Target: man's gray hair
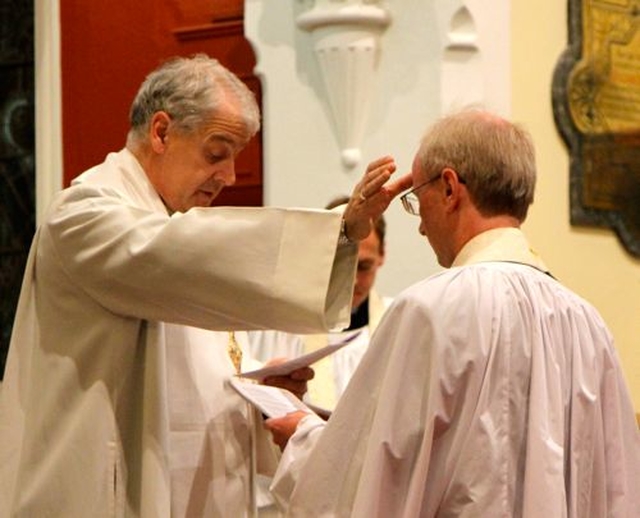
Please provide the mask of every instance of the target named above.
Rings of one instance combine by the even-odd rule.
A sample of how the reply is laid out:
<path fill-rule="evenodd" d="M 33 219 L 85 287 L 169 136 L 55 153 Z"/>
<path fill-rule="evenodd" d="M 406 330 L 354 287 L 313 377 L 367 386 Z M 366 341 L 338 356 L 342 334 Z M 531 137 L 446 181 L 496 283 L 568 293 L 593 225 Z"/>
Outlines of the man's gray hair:
<path fill-rule="evenodd" d="M 486 111 L 473 108 L 445 117 L 434 124 L 423 137 L 418 154 L 419 163 L 426 179 L 434 177 L 447 167 L 453 169 L 466 183 L 471 199 L 482 214 L 488 216 L 508 214 L 523 222 L 533 201 L 536 179 L 535 151 L 531 137 L 525 129 Z"/>
<path fill-rule="evenodd" d="M 217 109 L 230 93 L 239 101 L 248 130 L 252 136 L 259 130 L 260 124 L 259 109 L 254 95 L 240 79 L 214 59 L 204 54 L 197 54 L 190 58 L 178 57 L 170 59 L 148 75 L 142 84 L 131 106 L 129 115 L 130 121 L 129 142 L 144 138 L 153 115 L 160 110 L 168 113 L 179 130 L 189 133 L 201 126 Z"/>

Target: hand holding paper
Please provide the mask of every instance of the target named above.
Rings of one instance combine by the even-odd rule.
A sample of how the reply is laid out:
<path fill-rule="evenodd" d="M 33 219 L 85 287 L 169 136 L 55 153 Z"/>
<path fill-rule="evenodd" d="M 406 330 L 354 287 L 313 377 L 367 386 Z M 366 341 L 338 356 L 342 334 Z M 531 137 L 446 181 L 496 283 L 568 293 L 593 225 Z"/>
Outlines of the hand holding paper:
<path fill-rule="evenodd" d="M 301 367 L 285 375 L 271 375 L 264 378 L 260 381 L 262 384 L 281 388 L 287 390 L 292 393 L 300 399 L 302 399 L 308 390 L 308 381 L 314 378 L 315 374 L 314 370 L 310 367 Z"/>
<path fill-rule="evenodd" d="M 243 397 L 259 409 L 264 414 L 268 417 L 281 417 L 293 412 L 300 410 L 309 413 L 314 413 L 304 403 L 289 391 L 277 387 L 258 384 L 234 377 L 230 379 L 231 386 Z"/>
<path fill-rule="evenodd" d="M 290 438 L 295 432 L 299 423 L 307 414 L 302 411 L 297 411 L 278 418 L 270 418 L 265 421 L 266 428 L 271 432 L 273 441 L 283 452 Z"/>
<path fill-rule="evenodd" d="M 260 369 L 240 373 L 239 375 L 243 377 L 261 381 L 267 377 L 274 376 L 285 376 L 298 369 L 309 366 L 321 359 L 335 352 L 354 340 L 360 333 L 355 333 L 345 340 L 337 344 L 331 344 L 311 352 L 281 363 L 264 367 Z"/>

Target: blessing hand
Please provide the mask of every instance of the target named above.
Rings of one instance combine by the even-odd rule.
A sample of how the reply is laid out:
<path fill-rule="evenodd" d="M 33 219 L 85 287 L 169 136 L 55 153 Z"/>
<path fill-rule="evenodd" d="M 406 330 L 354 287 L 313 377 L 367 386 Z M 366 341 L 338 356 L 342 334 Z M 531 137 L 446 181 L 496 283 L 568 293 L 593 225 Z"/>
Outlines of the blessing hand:
<path fill-rule="evenodd" d="M 394 159 L 388 155 L 375 160 L 369 164 L 363 177 L 354 189 L 350 199 L 344 212 L 345 228 L 347 237 L 352 241 L 358 241 L 367 237 L 372 229 L 372 222 L 379 218 L 396 196 L 412 186 L 412 178 L 410 173 L 403 176 L 392 182 L 389 182 L 391 176 L 396 170 L 396 165 Z"/>

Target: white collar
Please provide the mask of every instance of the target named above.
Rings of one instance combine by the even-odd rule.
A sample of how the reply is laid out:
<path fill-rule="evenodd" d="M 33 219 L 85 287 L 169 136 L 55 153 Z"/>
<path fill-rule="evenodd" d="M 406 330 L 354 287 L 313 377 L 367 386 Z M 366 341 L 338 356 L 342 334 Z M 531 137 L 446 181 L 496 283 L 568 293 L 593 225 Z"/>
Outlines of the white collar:
<path fill-rule="evenodd" d="M 456 257 L 452 266 L 461 266 L 480 262 L 497 261 L 503 261 L 516 262 L 532 266 L 544 272 L 548 272 L 548 268 L 537 253 L 530 246 L 524 234 L 519 228 L 511 227 L 492 229 L 479 234 L 465 244 Z"/>

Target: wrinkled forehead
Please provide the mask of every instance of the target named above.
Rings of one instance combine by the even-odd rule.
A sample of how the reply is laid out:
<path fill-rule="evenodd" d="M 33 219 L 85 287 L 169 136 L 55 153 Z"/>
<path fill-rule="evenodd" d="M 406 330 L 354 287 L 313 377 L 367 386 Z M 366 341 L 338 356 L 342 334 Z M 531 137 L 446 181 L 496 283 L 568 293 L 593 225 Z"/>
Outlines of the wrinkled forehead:
<path fill-rule="evenodd" d="M 235 148 L 241 148 L 245 146 L 253 135 L 250 122 L 245 117 L 241 110 L 234 109 L 226 106 L 221 106 L 204 119 L 200 132 L 206 142 L 219 142 L 226 143 Z"/>

